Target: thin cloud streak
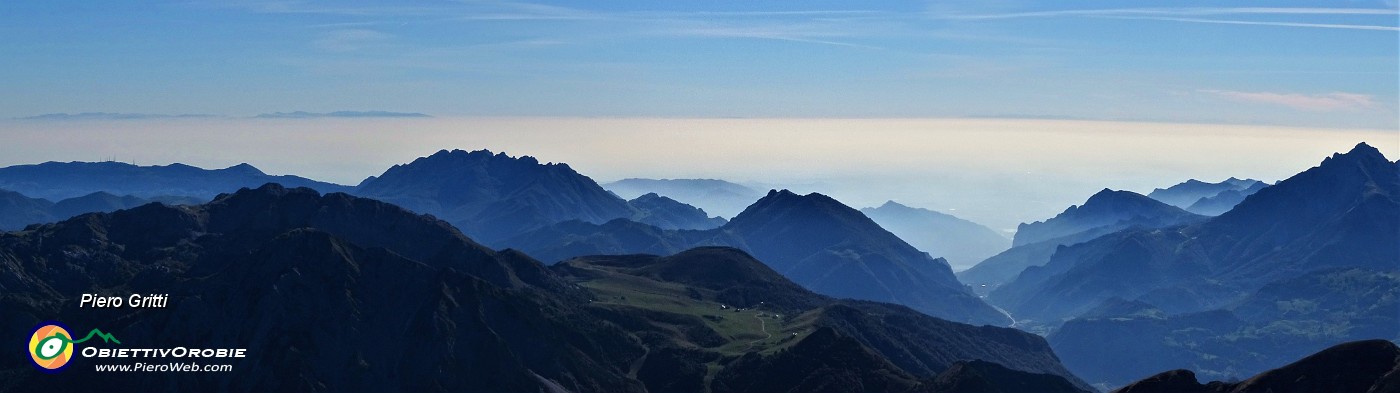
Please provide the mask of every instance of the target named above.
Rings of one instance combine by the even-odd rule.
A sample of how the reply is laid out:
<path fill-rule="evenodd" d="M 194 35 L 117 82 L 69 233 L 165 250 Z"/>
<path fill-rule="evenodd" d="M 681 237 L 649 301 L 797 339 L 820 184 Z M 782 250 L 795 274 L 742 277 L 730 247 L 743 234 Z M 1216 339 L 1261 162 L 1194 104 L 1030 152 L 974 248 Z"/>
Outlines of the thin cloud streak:
<path fill-rule="evenodd" d="M 1353 93 L 1337 92 L 1311 95 L 1295 93 L 1253 92 L 1247 92 L 1223 90 L 1199 90 L 1199 91 L 1199 92 L 1242 102 L 1278 105 L 1300 110 L 1318 112 L 1341 111 L 1353 111 L 1371 109 L 1378 106 L 1373 96 Z"/>
<path fill-rule="evenodd" d="M 1197 16 L 1246 14 L 1321 15 L 1396 15 L 1400 10 L 1392 9 L 1354 8 L 1237 8 L 1129 8 L 1039 11 L 993 14 L 966 14 L 930 15 L 935 19 L 966 19 L 970 20 L 1060 17 L 1064 16 L 1103 17 L 1126 16 Z"/>
<path fill-rule="evenodd" d="M 1321 28 L 1332 29 L 1364 30 L 1377 31 L 1400 31 L 1400 27 L 1390 26 L 1364 25 L 1337 24 L 1301 23 L 1297 22 L 1277 22 L 1255 21 L 1210 19 L 1196 18 L 1154 17 L 1116 17 L 1116 19 L 1147 20 L 1215 24 L 1242 25 L 1287 27 Z"/>

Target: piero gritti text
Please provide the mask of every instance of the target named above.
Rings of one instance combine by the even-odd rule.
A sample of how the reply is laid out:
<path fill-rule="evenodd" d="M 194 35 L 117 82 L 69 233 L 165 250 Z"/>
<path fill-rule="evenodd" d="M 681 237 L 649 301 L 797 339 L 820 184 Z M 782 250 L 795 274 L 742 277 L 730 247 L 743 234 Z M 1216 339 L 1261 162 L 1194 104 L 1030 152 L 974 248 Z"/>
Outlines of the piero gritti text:
<path fill-rule="evenodd" d="M 137 308 L 165 308 L 168 304 L 169 294 L 132 294 L 128 296 L 103 296 L 87 293 L 83 293 L 79 300 L 79 308 L 120 308 L 124 307 Z"/>

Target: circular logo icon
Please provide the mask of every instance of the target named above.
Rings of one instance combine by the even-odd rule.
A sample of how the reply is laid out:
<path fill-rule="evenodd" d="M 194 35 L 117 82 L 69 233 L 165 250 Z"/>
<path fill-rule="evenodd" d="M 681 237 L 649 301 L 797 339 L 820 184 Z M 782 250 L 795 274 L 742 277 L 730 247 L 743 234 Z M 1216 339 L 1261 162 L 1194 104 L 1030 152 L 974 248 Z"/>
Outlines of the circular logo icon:
<path fill-rule="evenodd" d="M 28 349 L 32 359 L 37 367 L 46 372 L 55 372 L 68 364 L 69 360 L 73 357 L 74 347 L 71 343 L 73 339 L 72 335 L 66 327 L 55 322 L 49 322 L 38 325 L 32 333 L 28 343 Z"/>

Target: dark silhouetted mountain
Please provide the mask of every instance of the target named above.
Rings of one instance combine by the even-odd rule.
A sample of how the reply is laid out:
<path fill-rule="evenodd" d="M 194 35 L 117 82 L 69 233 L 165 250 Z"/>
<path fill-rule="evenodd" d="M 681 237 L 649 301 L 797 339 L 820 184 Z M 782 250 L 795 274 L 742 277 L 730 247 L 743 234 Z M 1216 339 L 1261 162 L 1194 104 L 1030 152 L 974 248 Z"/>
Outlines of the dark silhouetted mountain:
<path fill-rule="evenodd" d="M 158 202 L 173 205 L 202 203 L 198 199 L 186 197 L 160 197 L 148 199 L 131 196 L 118 196 L 103 192 L 98 192 L 79 197 L 67 199 L 54 203 L 44 199 L 26 197 L 18 193 L 0 190 L 0 230 L 17 230 L 31 224 L 50 223 L 86 213 L 97 212 L 110 212 L 134 207 L 149 203 Z"/>
<path fill-rule="evenodd" d="M 319 118 L 426 118 L 431 116 L 421 113 L 378 111 L 339 111 L 323 113 L 317 113 L 301 111 L 283 112 L 266 113 L 255 116 L 257 118 L 290 119 Z"/>
<path fill-rule="evenodd" d="M 798 195 L 791 192 L 774 190 L 721 228 L 707 231 L 670 231 L 624 222 L 612 222 L 599 226 L 576 222 L 559 224 L 517 236 L 501 244 L 549 260 L 592 254 L 674 253 L 691 247 L 717 245 L 744 249 L 793 281 L 816 292 L 829 296 L 903 304 L 938 317 L 968 323 L 1003 325 L 1010 322 L 1005 316 L 973 295 L 958 281 L 945 261 L 933 258 L 909 245 L 858 211 L 820 194 Z"/>
<path fill-rule="evenodd" d="M 1191 204 L 1186 210 L 1198 214 L 1212 216 L 1216 216 L 1222 214 L 1237 205 L 1249 196 L 1268 186 L 1266 183 L 1256 181 L 1248 187 L 1243 189 L 1228 189 L 1210 197 L 1204 197 Z"/>
<path fill-rule="evenodd" d="M 654 193 L 648 193 L 627 202 L 636 211 L 631 220 L 665 229 L 695 229 L 699 230 L 716 228 L 725 224 L 728 220 L 718 217 L 711 217 L 702 209 L 694 207 Z"/>
<path fill-rule="evenodd" d="M 917 248 L 932 255 L 944 258 L 955 268 L 965 269 L 1010 247 L 1011 240 L 984 226 L 950 215 L 925 209 L 907 207 L 889 200 L 879 208 L 865 208 L 860 211 L 881 226 Z"/>
<path fill-rule="evenodd" d="M 603 187 L 624 198 L 633 198 L 650 193 L 656 193 L 703 209 L 724 218 L 732 218 L 763 196 L 761 192 L 745 186 L 721 180 L 709 179 L 650 179 L 630 178 L 602 185 Z"/>
<path fill-rule="evenodd" d="M 1182 183 L 1174 185 L 1165 189 L 1158 188 L 1149 193 L 1147 197 L 1181 208 L 1186 208 L 1204 198 L 1209 198 L 1219 195 L 1225 191 L 1234 190 L 1238 191 L 1247 189 L 1263 183 L 1252 179 L 1237 179 L 1232 177 L 1217 183 L 1207 183 L 1194 179 L 1190 179 Z"/>
<path fill-rule="evenodd" d="M 984 293 L 983 289 L 992 290 L 1005 283 L 1011 282 L 1027 268 L 1045 265 L 1060 247 L 1082 243 L 1112 233 L 1131 228 L 1158 228 L 1176 225 L 1204 218 L 1131 192 L 1104 189 L 1092 196 L 1081 206 L 1072 206 L 1057 216 L 1046 221 L 1020 225 L 1015 238 L 1016 246 L 993 256 L 958 274 L 960 279 Z"/>
<path fill-rule="evenodd" d="M 159 197 L 175 196 L 209 200 L 218 194 L 230 192 L 246 187 L 255 187 L 271 182 L 297 187 L 307 187 L 323 192 L 349 191 L 348 187 L 288 175 L 278 176 L 268 175 L 245 163 L 224 169 L 208 170 L 177 163 L 165 166 L 139 166 L 116 162 L 47 162 L 40 164 L 15 166 L 0 168 L 0 189 L 7 189 L 32 197 L 53 200 L 59 200 L 84 196 L 97 192 L 104 192 L 115 195 L 129 195 L 147 199 Z"/>
<path fill-rule="evenodd" d="M 946 372 L 964 361 L 986 361 L 1004 365 L 1005 375 L 1025 375 L 1044 382 L 1046 387 L 1088 386 L 1061 368 L 1040 337 L 1008 328 L 975 327 L 931 317 L 902 306 L 870 302 L 832 299 L 804 289 L 738 249 L 704 246 L 667 257 L 647 255 L 591 256 L 568 260 L 551 268 L 596 293 L 594 306 L 613 315 L 649 315 L 653 321 L 668 313 L 692 314 L 699 318 L 667 317 L 665 325 L 642 325 L 641 336 L 652 354 L 668 354 L 655 361 L 671 370 L 700 370 L 724 367 L 714 378 L 713 391 L 867 391 L 873 385 L 899 392 Z M 694 377 L 687 385 L 703 385 L 704 372 L 684 373 L 667 380 L 668 387 Z M 675 354 L 680 341 L 697 343 L 682 355 Z M 648 358 L 640 370 L 648 370 L 654 359 Z M 683 331 L 685 338 L 673 337 Z M 753 318 L 764 320 L 761 326 Z"/>
<path fill-rule="evenodd" d="M 1154 228 L 1163 227 L 1198 220 L 1199 216 L 1129 191 L 1116 191 L 1105 189 L 1090 197 L 1083 205 L 1070 207 L 1063 212 L 1048 220 L 1019 225 L 1013 241 L 1015 247 L 1070 236 L 1081 232 L 1108 227 L 1120 229 L 1135 226 Z"/>
<path fill-rule="evenodd" d="M 1400 386 L 1400 350 L 1394 343 L 1383 340 L 1367 340 L 1340 344 L 1279 368 L 1267 371 L 1240 382 L 1211 382 L 1202 386 L 1191 371 L 1182 369 L 1165 372 L 1134 383 L 1113 392 L 1118 393 L 1304 393 L 1312 392 L 1365 393 L 1395 392 Z"/>
<path fill-rule="evenodd" d="M 0 333 L 21 336 L 38 321 L 53 320 L 112 333 L 125 345 L 157 348 L 192 346 L 211 348 L 247 348 L 248 358 L 232 360 L 232 373 L 118 375 L 94 372 L 89 364 L 68 368 L 63 379 L 33 372 L 24 357 L 0 358 L 0 369 L 7 370 L 6 390 L 143 391 L 154 385 L 173 390 L 300 391 L 535 391 L 552 384 L 573 391 L 644 391 L 642 384 L 627 377 L 627 363 L 645 353 L 625 332 L 581 310 L 588 296 L 521 253 L 491 251 L 476 244 L 445 223 L 377 201 L 271 185 L 221 196 L 207 205 L 176 207 L 153 204 L 107 214 L 92 214 L 20 232 L 0 234 L 0 287 L 0 309 L 6 310 Z M 81 293 L 170 293 L 171 307 L 155 311 L 137 308 L 79 309 L 77 299 Z"/>
<path fill-rule="evenodd" d="M 525 232 L 563 221 L 578 220 L 599 224 L 618 218 L 627 218 L 633 216 L 633 209 L 623 200 L 603 189 L 592 180 L 576 172 L 566 164 L 556 163 L 542 164 L 533 157 L 523 156 L 518 158 L 483 150 L 470 152 L 442 150 L 430 156 L 419 158 L 408 164 L 395 165 L 379 176 L 363 183 L 355 189 L 356 194 L 390 202 L 417 212 L 430 214 L 448 221 L 476 240 L 491 244 Z"/>

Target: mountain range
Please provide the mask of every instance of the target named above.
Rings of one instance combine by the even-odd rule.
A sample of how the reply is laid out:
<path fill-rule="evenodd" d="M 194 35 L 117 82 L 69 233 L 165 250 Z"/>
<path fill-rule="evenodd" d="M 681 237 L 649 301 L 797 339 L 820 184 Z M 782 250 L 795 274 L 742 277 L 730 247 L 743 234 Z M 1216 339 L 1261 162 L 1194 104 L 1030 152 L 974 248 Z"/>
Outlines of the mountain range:
<path fill-rule="evenodd" d="M 1125 382 L 1135 377 L 1121 361 L 1116 363 L 1104 352 L 1154 354 L 1153 360 L 1170 363 L 1170 368 L 1190 368 L 1225 376 L 1261 371 L 1260 366 L 1342 341 L 1375 338 L 1395 339 L 1395 278 L 1400 270 L 1400 171 L 1374 148 L 1361 143 L 1347 153 L 1333 155 L 1315 167 L 1254 193 L 1227 213 L 1202 221 L 1169 228 L 1125 230 L 1058 250 L 1045 266 L 1029 268 L 1014 281 L 991 292 L 990 300 L 1018 317 L 1053 323 L 1069 320 L 1050 339 L 1071 369 L 1095 383 L 1102 380 Z M 1075 318 L 1107 303 L 1128 300 L 1158 309 L 1166 317 Z"/>
<path fill-rule="evenodd" d="M 822 194 L 798 195 L 789 191 L 773 190 L 724 226 L 706 231 L 665 230 L 632 222 L 614 221 L 599 225 L 576 221 L 563 223 L 526 233 L 501 243 L 503 247 L 515 248 L 548 261 L 584 255 L 647 253 L 664 255 L 699 246 L 721 245 L 744 249 L 791 280 L 820 294 L 836 297 L 888 302 L 905 305 L 937 317 L 968 323 L 1006 325 L 1009 319 L 974 296 L 955 277 L 946 261 L 930 257 L 884 229 L 860 212 Z"/>
<path fill-rule="evenodd" d="M 574 259 L 549 268 L 522 253 L 484 248 L 443 221 L 374 200 L 271 185 L 220 195 L 204 205 L 175 206 L 150 204 L 110 213 L 93 213 L 0 235 L 1 336 L 21 337 L 40 320 L 60 320 L 83 329 L 99 328 L 131 347 L 247 348 L 248 357 L 229 360 L 233 371 L 221 373 L 100 373 L 86 364 L 68 368 L 62 378 L 34 372 L 26 356 L 0 357 L 0 391 L 133 391 L 151 389 L 245 391 L 641 391 L 718 392 L 799 391 L 853 392 L 882 387 L 889 391 L 972 392 L 986 387 L 1051 386 L 1063 391 L 1087 391 L 1086 385 L 1063 368 L 1043 338 L 1009 328 L 975 327 L 930 317 L 902 306 L 830 299 L 803 289 L 744 252 L 727 248 L 701 248 L 670 256 L 603 256 Z M 169 293 L 171 307 L 161 309 L 122 308 L 80 309 L 76 299 L 82 294 Z M 143 359 L 103 359 L 120 365 Z"/>
<path fill-rule="evenodd" d="M 659 195 L 643 195 L 629 202 L 602 188 L 597 183 L 562 163 L 542 163 L 530 156 L 515 157 L 488 151 L 443 150 L 426 157 L 421 157 L 407 164 L 395 165 L 380 175 L 366 179 L 351 192 L 356 195 L 373 198 L 396 204 L 416 212 L 431 214 L 450 222 L 474 239 L 492 245 L 515 236 L 553 224 L 573 220 L 600 224 L 616 219 L 630 219 L 662 227 L 682 229 L 707 229 L 722 225 L 724 220 L 711 217 L 704 211 Z"/>
<path fill-rule="evenodd" d="M 666 325 L 625 324 L 637 327 L 652 354 L 663 355 L 668 370 L 694 370 L 688 375 L 668 375 L 663 383 L 670 386 L 703 386 L 708 378 L 713 391 L 761 392 L 776 391 L 838 391 L 876 387 L 886 391 L 969 391 L 965 389 L 938 389 L 931 379 L 944 377 L 961 380 L 977 376 L 958 363 L 975 362 L 974 370 L 997 369 L 1001 382 L 1044 381 L 1046 386 L 1065 386 L 1071 391 L 1084 391 L 1085 385 L 1062 368 L 1036 336 L 1006 328 L 974 327 L 930 317 L 902 306 L 862 301 L 837 300 L 807 291 L 741 250 L 724 247 L 701 247 L 663 258 L 654 255 L 590 256 L 567 260 L 551 268 L 579 285 L 594 291 L 593 306 L 633 318 L 658 313 L 693 315 L 689 320 L 672 317 Z M 699 324 L 711 327 L 728 341 L 700 333 L 709 329 L 687 327 Z M 716 361 L 729 361 L 721 372 L 710 374 Z M 684 340 L 674 338 L 674 331 L 686 332 Z M 650 372 L 645 364 L 638 375 Z"/>
<path fill-rule="evenodd" d="M 1150 227 L 1160 227 L 1173 225 L 1198 219 L 1195 215 L 1179 208 L 1167 205 L 1137 193 L 1104 189 L 1093 195 L 1082 205 L 1071 206 L 1061 213 L 1050 219 L 1019 225 L 1013 240 L 1013 246 L 1020 246 L 1073 235 L 1086 231 L 1107 228 L 1111 232 L 1121 229 L 1135 226 Z"/>
<path fill-rule="evenodd" d="M 971 268 L 958 274 L 959 278 L 977 288 L 990 290 L 1016 279 L 1024 270 L 1046 264 L 1054 253 L 1064 246 L 1082 243 L 1116 232 L 1131 228 L 1160 228 L 1200 220 L 1205 218 L 1132 192 L 1104 189 L 1088 198 L 1082 205 L 1072 206 L 1054 217 L 1043 221 L 1020 225 L 1013 241 L 1014 247 L 987 258 Z"/>
<path fill-rule="evenodd" d="M 395 165 L 376 177 L 368 178 L 355 188 L 354 194 L 392 203 L 416 212 L 430 214 L 450 222 L 472 238 L 490 244 L 517 234 L 553 223 L 575 219 L 601 224 L 612 219 L 631 217 L 632 211 L 626 201 L 611 194 L 563 163 L 541 163 L 533 157 L 525 156 L 517 158 L 484 150 L 469 152 L 458 150 L 443 150 L 426 157 L 421 157 L 408 164 Z"/>
<path fill-rule="evenodd" d="M 157 202 L 175 205 L 180 204 L 197 204 L 203 201 L 189 197 L 159 197 L 147 199 L 128 195 L 119 196 L 104 192 L 99 192 L 54 202 L 45 199 L 28 197 L 14 191 L 0 190 L 0 230 L 19 230 L 30 224 L 54 222 L 88 212 L 107 212 L 134 207 L 149 203 Z"/>
<path fill-rule="evenodd" d="M 15 359 L 0 360 L 0 391 L 105 387 L 134 390 L 153 383 L 222 390 L 852 391 L 851 387 L 908 392 L 1084 391 L 1125 386 L 1136 390 L 1175 386 L 1192 391 L 1255 391 L 1280 386 L 1280 375 L 1320 375 L 1317 370 L 1288 374 L 1266 370 L 1343 342 L 1372 339 L 1399 341 L 1400 313 L 1400 164 L 1361 144 L 1275 185 L 1237 178 L 1214 184 L 1192 180 L 1147 196 L 1106 189 L 1051 219 L 1025 224 L 995 252 L 987 228 L 946 215 L 892 203 L 860 212 L 822 194 L 755 193 L 730 221 L 655 190 L 624 199 L 568 166 L 486 151 L 444 151 L 394 167 L 353 187 L 264 173 L 246 164 L 211 171 L 179 164 L 146 167 L 117 163 L 49 163 L 0 168 L 0 213 L 0 241 L 0 335 L 52 318 L 82 326 L 109 326 L 124 340 L 155 344 L 251 346 L 261 355 L 231 375 L 146 376 L 128 380 L 86 372 L 70 381 L 40 379 Z M 171 292 L 179 309 L 155 311 L 75 310 L 74 295 Z M 714 180 L 630 181 L 635 185 L 733 191 L 730 183 Z M 974 260 L 980 252 L 990 257 L 956 276 L 941 255 Z M 379 336 L 395 343 L 434 347 L 422 356 L 377 342 Z M 1345 377 L 1371 387 L 1393 387 L 1365 373 Z M 240 188 L 282 181 L 308 188 Z M 1046 339 L 1008 329 L 962 325 L 1008 325 L 1042 334 Z M 456 376 L 403 369 L 460 370 Z M 1226 381 L 1199 385 L 1195 376 Z"/>
<path fill-rule="evenodd" d="M 208 170 L 178 163 L 164 166 L 140 166 L 116 162 L 47 162 L 41 164 L 12 166 L 0 168 L 0 189 L 12 191 L 31 197 L 54 201 L 85 196 L 97 192 L 143 198 L 174 197 L 188 197 L 206 201 L 219 194 L 233 191 L 245 187 L 257 187 L 267 183 L 277 183 L 292 187 L 307 187 L 322 192 L 350 192 L 350 187 L 288 175 L 277 176 L 269 175 L 246 163 L 222 169 Z"/>
<path fill-rule="evenodd" d="M 746 186 L 722 180 L 712 179 L 657 179 L 629 178 L 601 185 L 606 189 L 624 198 L 632 198 L 651 193 L 672 198 L 703 209 L 724 218 L 733 218 L 751 204 L 763 196 L 762 192 Z"/>
<path fill-rule="evenodd" d="M 926 209 L 909 207 L 892 201 L 888 201 L 877 208 L 865 208 L 860 211 L 881 226 L 920 250 L 946 259 L 956 270 L 963 270 L 985 259 L 1008 249 L 1011 243 L 1008 238 L 985 226 L 950 215 Z"/>
<path fill-rule="evenodd" d="M 1210 216 L 1215 216 L 1228 211 L 1248 196 L 1269 185 L 1255 179 L 1239 179 L 1232 177 L 1217 183 L 1208 183 L 1195 179 L 1191 179 L 1164 189 L 1160 188 L 1154 189 L 1147 197 L 1181 208 L 1193 213 Z"/>

